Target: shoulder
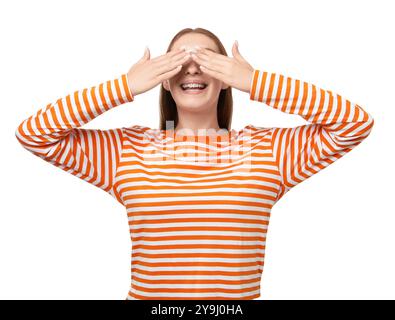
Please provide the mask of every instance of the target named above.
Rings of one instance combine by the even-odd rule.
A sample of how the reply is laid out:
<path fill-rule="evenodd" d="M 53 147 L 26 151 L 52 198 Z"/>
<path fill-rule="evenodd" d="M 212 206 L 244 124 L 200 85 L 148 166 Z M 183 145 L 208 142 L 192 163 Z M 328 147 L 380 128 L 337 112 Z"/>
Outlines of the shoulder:
<path fill-rule="evenodd" d="M 124 126 L 124 130 L 130 131 L 143 132 L 147 131 L 148 130 L 153 130 L 149 127 L 140 125 L 131 125 L 133 126 L 125 127 Z"/>
<path fill-rule="evenodd" d="M 151 130 L 151 128 L 145 126 L 137 125 L 131 125 L 133 126 L 123 127 L 124 134 L 128 137 L 140 140 L 145 136 L 147 131 Z"/>
<path fill-rule="evenodd" d="M 140 125 L 131 125 L 133 126 L 125 127 L 123 128 L 126 135 L 133 138 L 139 142 L 159 142 L 163 140 L 164 138 L 163 130 L 150 128 L 151 127 Z"/>
<path fill-rule="evenodd" d="M 248 124 L 239 131 L 239 136 L 249 136 L 252 138 L 257 138 L 266 136 L 270 135 L 273 129 L 272 127 L 262 127 L 251 124 Z"/>

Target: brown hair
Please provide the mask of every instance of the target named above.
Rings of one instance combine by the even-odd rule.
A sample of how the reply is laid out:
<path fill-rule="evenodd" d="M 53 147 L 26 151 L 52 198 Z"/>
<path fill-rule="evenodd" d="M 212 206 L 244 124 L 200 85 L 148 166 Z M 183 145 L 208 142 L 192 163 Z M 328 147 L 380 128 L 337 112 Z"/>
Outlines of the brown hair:
<path fill-rule="evenodd" d="M 160 119 L 159 130 L 166 130 L 166 121 L 174 121 L 174 129 L 178 123 L 178 114 L 176 104 L 170 92 L 164 89 L 162 82 L 160 89 L 159 103 L 160 107 Z M 231 86 L 226 89 L 222 89 L 219 96 L 217 107 L 217 114 L 218 124 L 221 129 L 231 130 L 231 124 L 233 109 L 233 102 Z M 198 33 L 203 34 L 211 38 L 216 44 L 219 50 L 219 53 L 227 56 L 227 52 L 218 37 L 208 30 L 201 28 L 185 28 L 177 33 L 171 41 L 166 52 L 169 52 L 175 41 L 183 35 L 189 33 Z"/>

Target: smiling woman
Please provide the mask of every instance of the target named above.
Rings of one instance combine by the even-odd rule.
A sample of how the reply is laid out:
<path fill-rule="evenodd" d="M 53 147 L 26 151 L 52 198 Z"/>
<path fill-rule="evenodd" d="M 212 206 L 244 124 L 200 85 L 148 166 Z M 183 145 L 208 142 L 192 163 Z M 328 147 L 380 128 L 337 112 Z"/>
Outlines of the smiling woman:
<path fill-rule="evenodd" d="M 230 130 L 232 110 L 233 106 L 231 88 L 225 83 L 215 78 L 204 74 L 199 67 L 200 64 L 196 62 L 192 52 L 197 53 L 202 49 L 215 53 L 226 55 L 226 50 L 216 36 L 209 32 L 204 30 L 192 32 L 187 29 L 178 33 L 169 44 L 168 52 L 175 49 L 183 49 L 187 52 L 191 53 L 191 58 L 184 62 L 181 71 L 171 78 L 163 81 L 160 93 L 160 108 L 161 112 L 160 129 L 170 129 L 169 125 L 177 131 L 181 128 L 187 128 L 196 131 L 203 128 L 224 129 Z M 187 82 L 190 85 L 186 88 Z"/>
<path fill-rule="evenodd" d="M 131 284 L 126 299 L 204 300 L 211 299 L 254 299 L 260 297 L 260 285 L 264 264 L 267 232 L 272 208 L 289 190 L 342 157 L 362 142 L 370 133 L 374 122 L 372 116 L 361 107 L 337 94 L 300 80 L 254 68 L 242 57 L 235 44 L 232 48 L 233 57 L 228 57 L 219 39 L 206 29 L 183 29 L 174 37 L 165 55 L 150 60 L 149 51 L 126 73 L 92 87 L 79 90 L 48 104 L 20 123 L 15 132 L 16 137 L 23 147 L 37 156 L 105 191 L 125 207 L 129 226 L 132 245 Z M 162 83 L 160 94 L 160 126 L 158 130 L 139 125 L 106 130 L 79 128 L 103 113 L 125 103 L 133 103 L 136 96 L 154 87 Z M 249 99 L 286 113 L 298 115 L 311 123 L 293 128 L 261 127 L 250 124 L 238 131 L 230 128 L 232 113 L 232 87 L 249 94 Z M 175 128 L 192 130 L 192 135 L 171 134 Z M 192 48 L 197 45 L 196 55 L 192 56 L 180 47 Z M 224 129 L 225 134 L 206 134 L 211 129 Z M 170 128 L 164 125 L 169 122 L 174 125 Z"/>

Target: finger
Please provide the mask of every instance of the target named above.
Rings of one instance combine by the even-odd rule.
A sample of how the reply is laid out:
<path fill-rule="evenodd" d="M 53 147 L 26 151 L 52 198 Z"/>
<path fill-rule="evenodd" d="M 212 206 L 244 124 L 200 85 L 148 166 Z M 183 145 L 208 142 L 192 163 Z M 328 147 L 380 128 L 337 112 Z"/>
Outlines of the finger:
<path fill-rule="evenodd" d="M 185 51 L 186 50 L 180 49 L 178 50 L 174 50 L 170 51 L 165 54 L 155 58 L 151 60 L 155 63 L 160 63 L 169 59 L 177 58 L 178 56 L 182 56 Z"/>
<path fill-rule="evenodd" d="M 176 59 L 174 58 L 173 60 L 169 61 L 164 61 L 153 67 L 157 70 L 157 74 L 160 75 L 165 73 L 169 71 L 169 70 L 173 70 L 176 67 L 180 65 L 182 66 L 185 63 L 190 59 L 190 55 L 188 53 L 184 53 L 184 55 Z"/>
<path fill-rule="evenodd" d="M 227 64 L 221 61 L 215 60 L 216 59 L 211 59 L 206 56 L 204 56 L 197 54 L 193 54 L 191 55 L 193 60 L 200 65 L 202 65 L 209 69 L 218 71 L 219 72 L 225 68 L 226 68 Z"/>
<path fill-rule="evenodd" d="M 214 56 L 216 55 L 207 55 L 203 53 L 196 53 L 195 56 L 196 57 L 200 58 L 206 61 L 210 61 L 219 65 L 226 65 L 232 60 L 226 56 L 225 59 L 218 57 L 221 55 Z M 194 55 L 193 53 L 192 55 Z"/>
<path fill-rule="evenodd" d="M 185 51 L 184 49 L 178 49 L 176 50 L 172 50 L 163 55 L 162 55 L 150 60 L 156 63 L 157 62 L 161 62 L 164 60 L 173 58 L 178 56 L 182 56 L 182 54 L 186 52 Z"/>
<path fill-rule="evenodd" d="M 191 57 L 189 53 L 185 52 L 183 54 L 174 56 L 174 57 L 169 60 L 171 61 L 168 61 L 164 60 L 162 64 L 174 63 L 178 64 L 181 63 L 185 63 L 185 61 L 188 61 Z"/>
<path fill-rule="evenodd" d="M 176 66 L 182 63 L 184 63 L 188 60 L 190 56 L 189 53 L 183 52 L 179 53 L 174 56 L 168 58 L 157 61 L 155 63 L 153 67 L 159 69 L 163 72 L 168 71 L 165 69 L 168 69 Z"/>
<path fill-rule="evenodd" d="M 199 47 L 198 49 L 197 47 L 197 51 L 198 55 L 199 53 L 207 56 L 213 59 L 214 59 L 225 62 L 228 61 L 229 61 L 230 58 L 229 57 L 222 54 L 217 53 L 207 49 Z"/>
<path fill-rule="evenodd" d="M 182 69 L 182 65 L 179 65 L 171 70 L 164 73 L 158 76 L 157 79 L 158 82 L 162 82 L 163 81 L 171 78 L 175 75 Z"/>
<path fill-rule="evenodd" d="M 143 56 L 140 58 L 139 62 L 141 62 L 149 57 L 149 51 L 148 47 L 145 47 Z"/>
<path fill-rule="evenodd" d="M 212 55 L 211 57 L 202 53 L 197 53 L 196 55 L 192 54 L 192 57 L 195 58 L 199 58 L 203 61 L 210 62 L 212 67 L 217 66 L 217 68 L 226 68 L 231 60 L 230 58 L 226 57 L 226 59 L 222 59 L 217 57 L 218 56 Z M 209 67 L 210 69 L 210 66 L 208 66 Z"/>
<path fill-rule="evenodd" d="M 235 44 L 232 49 L 233 56 L 239 59 L 240 60 L 247 61 L 242 56 L 239 50 L 238 45 Z"/>
<path fill-rule="evenodd" d="M 225 78 L 223 74 L 217 71 L 206 68 L 203 66 L 199 66 L 203 73 L 209 74 L 208 75 L 217 79 L 221 81 L 225 82 Z"/>
<path fill-rule="evenodd" d="M 172 57 L 186 52 L 186 50 L 182 48 L 178 49 L 175 49 L 170 51 L 166 54 L 164 56 Z"/>

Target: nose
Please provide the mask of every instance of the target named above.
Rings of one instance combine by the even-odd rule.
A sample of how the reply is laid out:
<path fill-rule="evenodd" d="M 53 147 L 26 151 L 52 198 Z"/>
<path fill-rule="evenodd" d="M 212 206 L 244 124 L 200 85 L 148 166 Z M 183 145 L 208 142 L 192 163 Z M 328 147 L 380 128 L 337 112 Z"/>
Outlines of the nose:
<path fill-rule="evenodd" d="M 193 60 L 191 56 L 190 56 L 186 62 L 184 62 L 183 67 L 184 70 L 190 72 L 196 73 L 197 70 L 200 74 L 201 71 L 199 67 L 199 64 Z"/>

